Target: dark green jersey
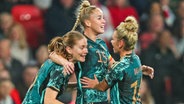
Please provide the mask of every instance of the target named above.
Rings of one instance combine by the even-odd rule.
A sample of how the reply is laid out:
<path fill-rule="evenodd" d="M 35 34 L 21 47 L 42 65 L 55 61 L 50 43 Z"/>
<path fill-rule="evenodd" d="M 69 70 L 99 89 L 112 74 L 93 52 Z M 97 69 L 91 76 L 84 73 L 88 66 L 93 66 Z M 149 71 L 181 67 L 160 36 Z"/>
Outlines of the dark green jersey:
<path fill-rule="evenodd" d="M 96 42 L 93 41 L 88 38 L 87 37 L 88 41 L 88 53 L 86 57 L 86 61 L 82 63 L 81 64 L 81 68 L 83 69 L 78 72 L 80 73 L 77 73 L 78 81 L 77 101 L 75 102 L 78 104 L 83 104 L 91 102 L 98 102 L 107 101 L 107 92 L 103 92 L 92 89 L 82 89 L 81 84 L 79 79 L 84 76 L 88 77 L 92 79 L 94 79 L 94 74 L 96 75 L 99 81 L 103 81 L 101 80 L 104 79 L 106 73 L 107 73 L 109 61 L 110 55 L 108 51 L 108 49 L 105 42 L 101 39 L 97 39 Z"/>
<path fill-rule="evenodd" d="M 111 86 L 111 93 L 110 91 L 111 97 L 111 104 L 140 104 L 140 97 L 138 92 L 139 92 L 140 85 L 142 77 L 141 63 L 139 57 L 135 54 L 133 53 L 132 55 L 126 56 L 119 61 L 121 62 L 118 62 L 113 66 L 111 71 L 107 74 L 105 78 L 109 86 Z"/>
<path fill-rule="evenodd" d="M 67 85 L 68 80 L 70 75 L 64 76 L 62 72 L 63 68 L 63 67 L 59 65 L 54 63 L 50 60 L 48 60 L 44 62 L 39 71 L 33 83 L 27 92 L 22 104 L 42 104 L 45 93 L 46 88 L 49 87 L 59 92 L 60 95 L 64 89 Z"/>

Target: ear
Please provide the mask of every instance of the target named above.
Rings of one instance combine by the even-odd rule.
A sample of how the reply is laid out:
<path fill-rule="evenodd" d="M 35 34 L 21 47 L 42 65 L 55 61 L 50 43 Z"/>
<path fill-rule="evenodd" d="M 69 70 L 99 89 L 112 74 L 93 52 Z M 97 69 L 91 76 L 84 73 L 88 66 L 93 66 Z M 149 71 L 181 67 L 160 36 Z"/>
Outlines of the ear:
<path fill-rule="evenodd" d="M 90 27 L 91 25 L 91 23 L 87 18 L 84 22 L 87 27 Z"/>
<path fill-rule="evenodd" d="M 72 48 L 68 46 L 66 47 L 66 51 L 70 54 L 72 54 Z"/>
<path fill-rule="evenodd" d="M 124 42 L 125 41 L 121 40 L 118 42 L 118 46 L 120 49 L 124 47 Z"/>

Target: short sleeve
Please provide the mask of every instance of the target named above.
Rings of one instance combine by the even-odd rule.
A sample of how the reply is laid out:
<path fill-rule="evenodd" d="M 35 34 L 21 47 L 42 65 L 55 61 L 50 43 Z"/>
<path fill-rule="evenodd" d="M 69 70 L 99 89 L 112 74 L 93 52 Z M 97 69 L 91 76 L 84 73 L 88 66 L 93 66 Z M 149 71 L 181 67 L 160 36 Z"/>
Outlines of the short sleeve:
<path fill-rule="evenodd" d="M 105 77 L 106 80 L 108 84 L 108 86 L 112 86 L 120 80 L 122 80 L 125 74 L 125 71 L 124 71 L 128 66 L 128 64 L 125 64 L 121 62 L 119 62 L 115 64 L 112 68 L 112 70 L 109 70 L 111 71 L 107 73 Z"/>
<path fill-rule="evenodd" d="M 63 68 L 61 67 L 55 67 L 55 69 L 54 67 L 50 73 L 50 77 L 49 81 L 47 85 L 47 87 L 49 87 L 59 92 L 62 88 L 63 87 L 64 87 L 66 80 L 66 79 L 62 72 Z"/>

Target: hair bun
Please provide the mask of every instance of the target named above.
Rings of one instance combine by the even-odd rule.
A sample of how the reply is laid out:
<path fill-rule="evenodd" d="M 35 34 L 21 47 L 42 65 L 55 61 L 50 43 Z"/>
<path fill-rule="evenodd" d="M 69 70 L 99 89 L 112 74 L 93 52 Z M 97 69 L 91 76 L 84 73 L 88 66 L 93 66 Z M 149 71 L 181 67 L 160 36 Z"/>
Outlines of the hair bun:
<path fill-rule="evenodd" d="M 137 32 L 138 28 L 138 25 L 136 20 L 133 16 L 129 16 L 125 19 L 124 26 L 125 24 L 125 29 L 130 32 Z"/>
<path fill-rule="evenodd" d="M 90 6 L 90 5 L 89 1 L 85 0 L 82 2 L 82 7 L 85 8 Z"/>

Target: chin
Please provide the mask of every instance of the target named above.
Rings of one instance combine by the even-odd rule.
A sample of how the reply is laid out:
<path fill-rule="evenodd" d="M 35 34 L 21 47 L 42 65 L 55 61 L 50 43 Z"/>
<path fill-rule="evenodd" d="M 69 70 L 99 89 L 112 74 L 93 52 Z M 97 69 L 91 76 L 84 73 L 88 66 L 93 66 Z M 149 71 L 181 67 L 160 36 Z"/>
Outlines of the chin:
<path fill-rule="evenodd" d="M 102 34 L 106 31 L 101 31 L 100 34 Z"/>
<path fill-rule="evenodd" d="M 102 30 L 98 32 L 98 34 L 102 34 L 106 31 Z"/>
<path fill-rule="evenodd" d="M 83 62 L 85 61 L 85 59 L 81 59 L 78 61 Z"/>

